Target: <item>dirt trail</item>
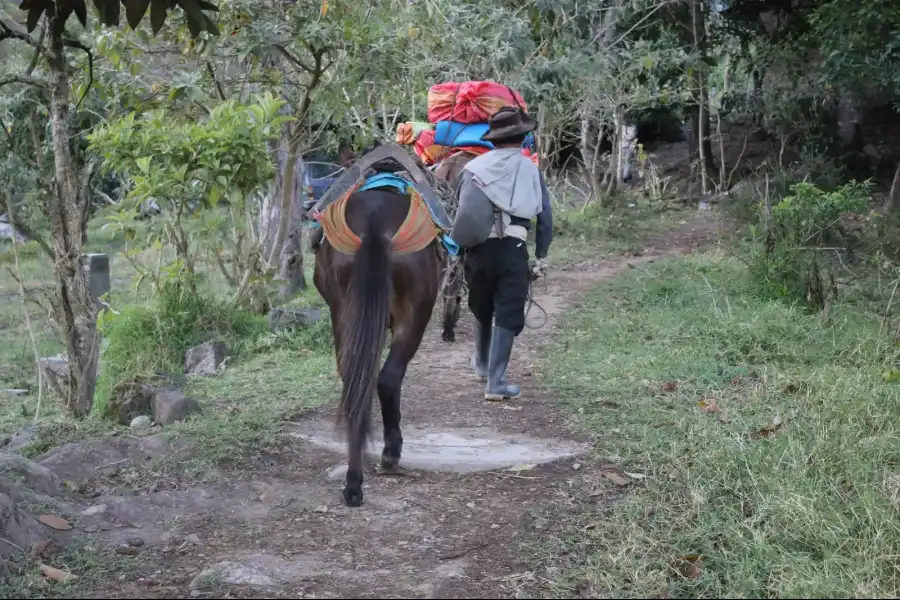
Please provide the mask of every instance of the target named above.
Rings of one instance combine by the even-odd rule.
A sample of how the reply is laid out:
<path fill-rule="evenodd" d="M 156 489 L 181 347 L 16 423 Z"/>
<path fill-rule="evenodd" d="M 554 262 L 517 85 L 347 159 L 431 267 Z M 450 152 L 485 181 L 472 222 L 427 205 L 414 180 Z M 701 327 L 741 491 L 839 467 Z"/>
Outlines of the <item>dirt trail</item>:
<path fill-rule="evenodd" d="M 467 446 L 460 458 L 447 460 L 439 472 L 414 465 L 409 477 L 378 476 L 372 459 L 366 477 L 365 504 L 356 510 L 344 507 L 340 498 L 346 454 L 340 441 L 331 450 L 334 404 L 287 427 L 297 438 L 295 447 L 242 479 L 223 480 L 219 485 L 153 492 L 143 496 L 102 496 L 85 523 L 95 520 L 105 542 L 140 538 L 148 570 L 122 575 L 113 589 L 95 590 L 96 597 L 416 597 L 427 598 L 510 597 L 529 571 L 519 558 L 520 537 L 540 529 L 540 521 L 531 518 L 532 511 L 573 502 L 593 474 L 591 466 L 573 467 L 580 459 L 570 456 L 521 471 L 498 465 L 471 472 L 493 449 L 476 445 L 499 439 L 508 464 L 544 462 L 541 457 L 517 456 L 534 445 L 565 454 L 588 449 L 566 428 L 564 414 L 556 405 L 559 401 L 541 387 L 535 370 L 544 347 L 564 312 L 585 291 L 631 264 L 644 263 L 670 253 L 683 252 L 702 235 L 695 231 L 662 237 L 641 256 L 607 261 L 589 261 L 551 269 L 546 287 L 535 286 L 536 300 L 547 313 L 543 327 L 524 331 L 514 349 L 510 368 L 512 380 L 523 385 L 523 399 L 504 404 L 484 403 L 481 398 L 483 387 L 468 367 L 473 340 L 471 316 L 464 309 L 455 345 L 442 342 L 435 319 L 409 371 L 403 388 L 402 425 L 405 440 L 404 455 L 428 461 L 431 441 Z M 381 453 L 380 425 L 374 429 L 373 453 Z M 536 307 L 529 316 L 529 324 L 540 325 L 544 318 Z M 381 425 L 376 401 L 375 422 Z"/>

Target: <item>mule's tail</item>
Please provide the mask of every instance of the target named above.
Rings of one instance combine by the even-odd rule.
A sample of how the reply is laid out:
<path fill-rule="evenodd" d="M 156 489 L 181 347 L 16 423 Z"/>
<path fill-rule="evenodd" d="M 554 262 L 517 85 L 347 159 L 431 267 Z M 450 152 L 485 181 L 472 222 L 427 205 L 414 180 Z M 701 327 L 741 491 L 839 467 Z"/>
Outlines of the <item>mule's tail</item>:
<path fill-rule="evenodd" d="M 340 325 L 341 331 L 341 362 L 344 382 L 338 417 L 346 418 L 350 436 L 357 436 L 361 446 L 369 432 L 372 402 L 377 390 L 377 380 L 382 350 L 385 342 L 389 319 L 392 276 L 390 238 L 383 233 L 376 217 L 367 221 L 366 230 L 361 239 L 361 245 L 353 259 L 351 276 Z"/>

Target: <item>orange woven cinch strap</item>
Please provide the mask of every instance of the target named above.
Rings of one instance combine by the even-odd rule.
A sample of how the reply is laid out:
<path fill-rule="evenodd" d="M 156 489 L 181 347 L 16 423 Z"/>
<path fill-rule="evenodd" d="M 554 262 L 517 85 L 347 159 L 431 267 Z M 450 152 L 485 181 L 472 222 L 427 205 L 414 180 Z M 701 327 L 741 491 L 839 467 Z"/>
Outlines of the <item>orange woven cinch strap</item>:
<path fill-rule="evenodd" d="M 346 205 L 351 195 L 360 188 L 363 183 L 359 183 L 320 213 L 319 222 L 322 227 L 324 235 L 331 245 L 339 252 L 352 255 L 359 249 L 361 242 L 360 238 L 351 230 L 346 220 Z"/>
<path fill-rule="evenodd" d="M 395 255 L 402 255 L 417 252 L 425 248 L 437 237 L 438 229 L 434 224 L 429 210 L 423 198 L 411 185 L 409 189 L 410 203 L 408 212 L 402 224 L 392 238 L 392 248 Z M 325 237 L 338 252 L 352 255 L 360 248 L 361 240 L 350 228 L 346 220 L 346 205 L 351 195 L 359 189 L 360 184 L 350 190 L 323 211 L 319 218 Z"/>

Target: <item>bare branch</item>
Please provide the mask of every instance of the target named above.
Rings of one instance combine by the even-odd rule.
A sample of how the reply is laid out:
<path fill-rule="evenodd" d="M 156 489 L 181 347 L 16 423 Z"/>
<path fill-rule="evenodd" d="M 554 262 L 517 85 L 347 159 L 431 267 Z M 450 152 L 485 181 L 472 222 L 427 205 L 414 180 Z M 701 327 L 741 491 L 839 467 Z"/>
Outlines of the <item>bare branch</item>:
<path fill-rule="evenodd" d="M 2 21 L 0 21 L 0 41 L 7 39 L 14 39 L 22 41 L 36 49 L 39 53 L 44 54 L 45 52 L 42 45 L 43 35 L 43 29 L 41 36 L 40 41 L 36 40 L 30 35 L 27 33 L 18 31 L 12 28 Z"/>
<path fill-rule="evenodd" d="M 5 194 L 0 194 L 0 207 L 4 208 L 11 223 L 14 224 L 14 236 L 16 229 L 30 239 L 34 240 L 52 260 L 54 256 L 51 249 L 45 240 L 40 235 L 17 218 L 11 202 Z"/>
<path fill-rule="evenodd" d="M 274 44 L 274 48 L 280 52 L 282 56 L 297 67 L 306 72 L 312 74 L 314 71 L 314 67 L 310 67 L 294 55 L 281 44 Z"/>
<path fill-rule="evenodd" d="M 212 79 L 215 85 L 220 100 L 224 102 L 226 100 L 226 96 L 223 88 L 221 83 L 217 78 L 211 62 L 207 61 L 206 64 L 206 69 L 208 73 Z"/>
<path fill-rule="evenodd" d="M 49 89 L 49 83 L 42 79 L 27 75 L 22 74 L 18 75 L 8 75 L 0 78 L 0 87 L 13 83 L 19 83 L 33 86 L 45 89 Z"/>
<path fill-rule="evenodd" d="M 94 79 L 93 74 L 93 56 L 91 50 L 85 45 L 79 41 L 71 39 L 64 39 L 63 42 L 65 46 L 76 48 L 82 50 L 87 54 L 89 71 L 88 74 L 88 83 L 83 94 L 76 104 L 74 110 L 77 111 L 80 105 L 92 87 Z"/>
<path fill-rule="evenodd" d="M 42 26 L 40 35 L 38 41 L 38 46 L 35 50 L 35 52 L 29 65 L 26 70 L 26 74 L 31 75 L 37 65 L 38 58 L 44 55 L 43 46 L 47 30 L 46 26 Z"/>

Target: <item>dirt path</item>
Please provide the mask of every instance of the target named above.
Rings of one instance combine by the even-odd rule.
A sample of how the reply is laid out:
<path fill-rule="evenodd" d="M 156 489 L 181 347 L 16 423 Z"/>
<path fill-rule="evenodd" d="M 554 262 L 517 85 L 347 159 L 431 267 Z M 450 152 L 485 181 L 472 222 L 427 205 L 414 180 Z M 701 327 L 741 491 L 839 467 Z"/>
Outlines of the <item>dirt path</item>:
<path fill-rule="evenodd" d="M 426 598 L 511 597 L 520 581 L 530 575 L 518 556 L 521 536 L 540 529 L 540 520 L 532 517 L 536 508 L 571 503 L 593 473 L 573 455 L 588 450 L 568 429 L 557 399 L 541 387 L 534 370 L 562 315 L 582 293 L 631 264 L 646 263 L 665 254 L 686 251 L 699 234 L 672 232 L 639 257 L 583 262 L 550 271 L 546 289 L 536 286 L 535 298 L 547 314 L 533 308 L 527 321 L 539 329 L 526 329 L 515 345 L 510 369 L 512 380 L 523 385 L 523 399 L 503 405 L 482 402 L 482 385 L 471 373 L 472 321 L 465 309 L 455 344 L 445 344 L 434 321 L 406 377 L 403 393 L 404 464 L 414 463 L 410 477 L 380 476 L 368 469 L 363 508 L 346 509 L 340 500 L 345 454 L 341 440 L 333 436 L 333 405 L 286 427 L 298 442 L 244 478 L 222 480 L 218 485 L 157 491 L 141 496 L 101 496 L 82 521 L 109 541 L 139 543 L 145 566 L 120 575 L 116 587 L 95 590 L 96 597 L 417 597 Z M 375 427 L 373 453 L 380 453 L 380 427 Z M 553 453 L 569 456 L 546 463 Z M 163 450 L 142 447 L 147 455 Z M 542 465 L 520 469 L 521 463 Z"/>

